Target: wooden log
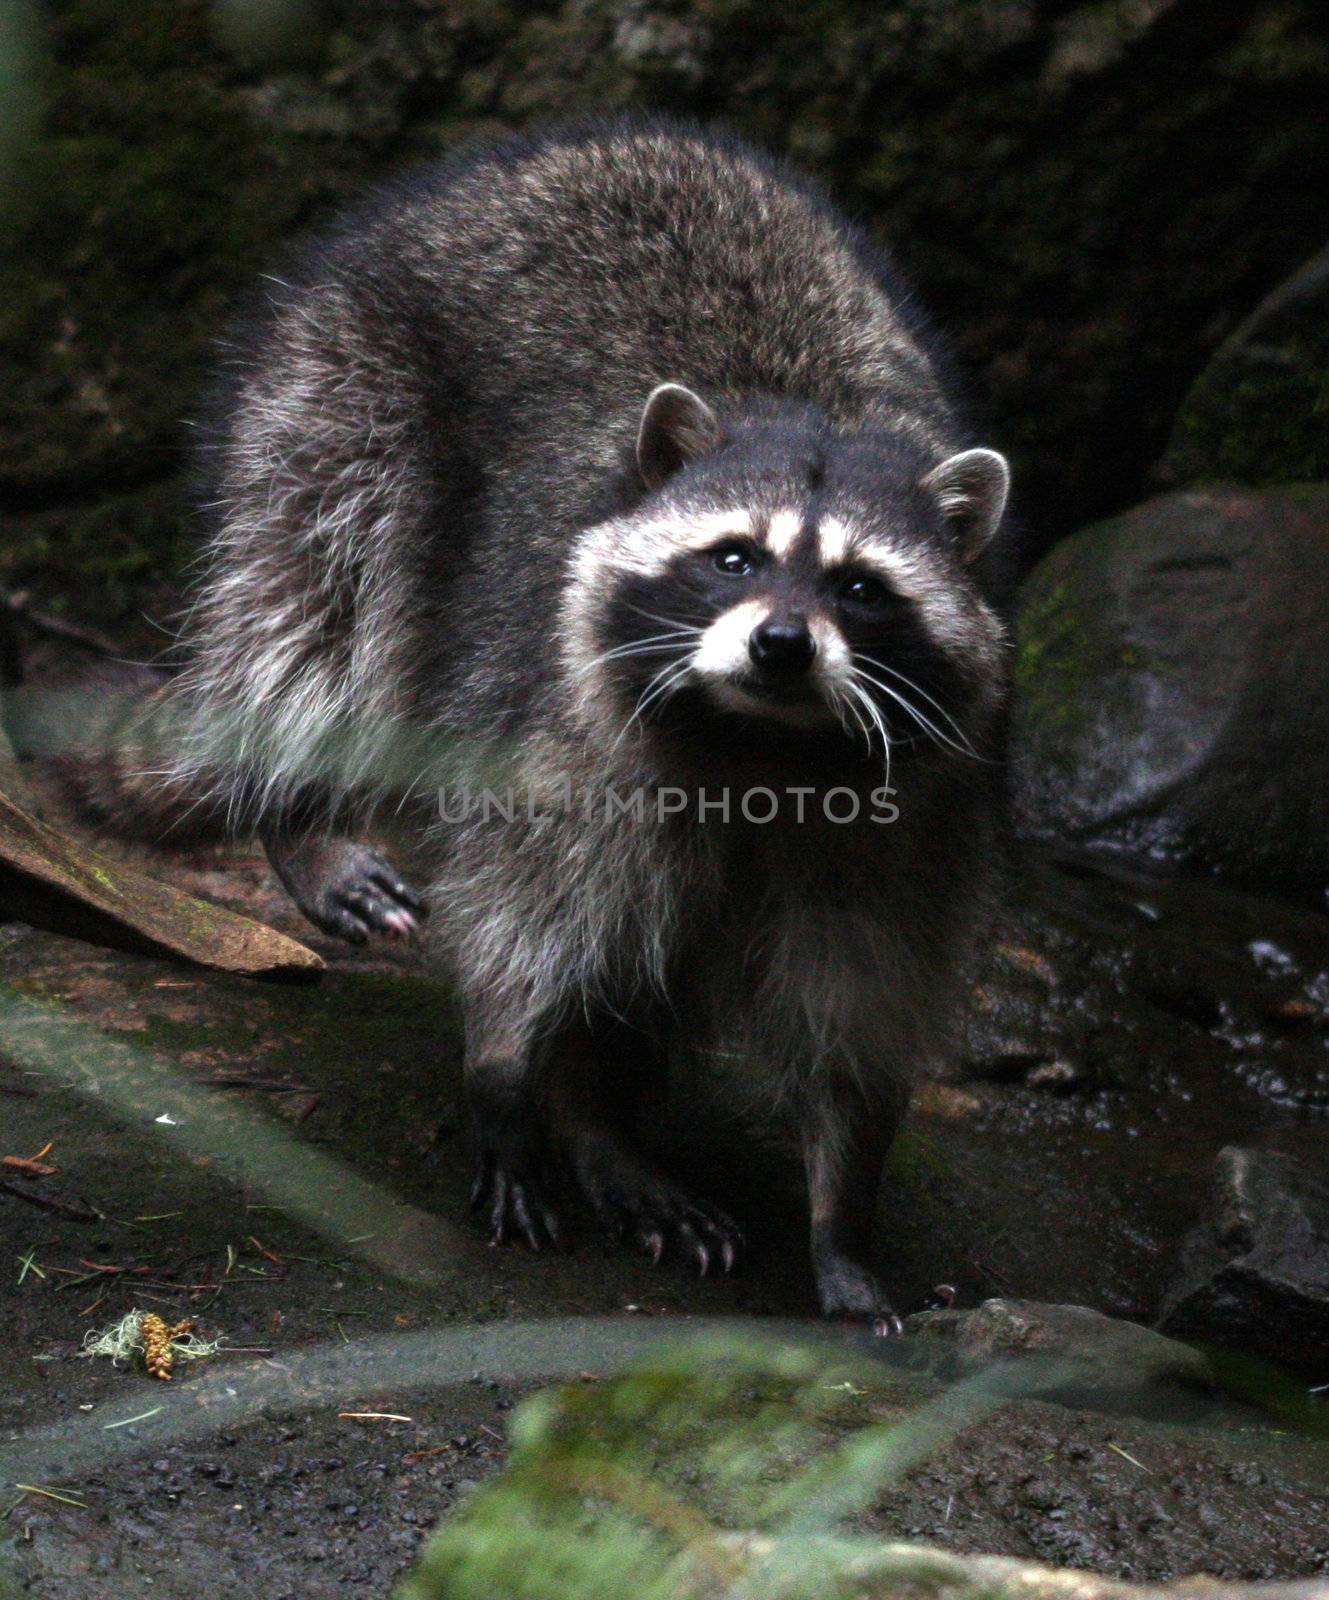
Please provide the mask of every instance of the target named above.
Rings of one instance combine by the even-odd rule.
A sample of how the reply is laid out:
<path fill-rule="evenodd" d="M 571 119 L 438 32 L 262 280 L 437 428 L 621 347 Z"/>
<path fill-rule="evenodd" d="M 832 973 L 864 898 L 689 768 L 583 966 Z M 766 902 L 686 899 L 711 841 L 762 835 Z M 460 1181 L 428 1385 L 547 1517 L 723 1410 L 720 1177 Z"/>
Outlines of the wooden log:
<path fill-rule="evenodd" d="M 253 920 L 190 895 L 113 860 L 38 821 L 0 791 L 0 916 L 113 948 L 182 959 L 204 967 L 275 981 L 308 981 L 317 977 L 325 965 L 318 955 L 303 944 Z"/>

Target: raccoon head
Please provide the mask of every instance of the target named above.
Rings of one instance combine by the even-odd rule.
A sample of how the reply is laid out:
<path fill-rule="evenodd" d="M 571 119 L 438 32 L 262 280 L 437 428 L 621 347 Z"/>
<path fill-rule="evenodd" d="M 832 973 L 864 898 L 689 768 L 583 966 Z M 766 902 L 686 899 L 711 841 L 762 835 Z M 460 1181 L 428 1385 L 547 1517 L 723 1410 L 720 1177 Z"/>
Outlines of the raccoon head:
<path fill-rule="evenodd" d="M 1007 462 L 995 451 L 975 447 L 937 460 L 904 430 L 837 431 L 813 408 L 767 406 L 724 422 L 695 392 L 667 383 L 649 395 L 634 448 L 640 496 L 630 511 L 586 531 L 576 553 L 567 636 L 581 699 L 613 720 L 677 728 L 727 718 L 789 736 L 829 735 L 892 755 L 933 746 L 971 754 L 1001 695 L 1003 629 L 982 594 L 974 568 L 1002 521 L 1009 484 Z"/>

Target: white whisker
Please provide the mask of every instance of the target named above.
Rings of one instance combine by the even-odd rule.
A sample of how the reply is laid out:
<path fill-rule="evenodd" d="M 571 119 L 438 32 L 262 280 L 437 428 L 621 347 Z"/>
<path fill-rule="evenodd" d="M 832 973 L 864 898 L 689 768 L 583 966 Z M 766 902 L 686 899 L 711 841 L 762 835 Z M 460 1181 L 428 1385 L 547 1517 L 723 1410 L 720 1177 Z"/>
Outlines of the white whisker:
<path fill-rule="evenodd" d="M 872 730 L 859 709 L 855 699 L 847 691 L 842 693 L 841 688 L 833 683 L 828 685 L 829 692 L 828 696 L 830 704 L 847 738 L 853 735 L 848 716 L 852 716 L 869 749 L 872 747 Z"/>
<path fill-rule="evenodd" d="M 889 789 L 891 766 L 891 744 L 890 735 L 880 709 L 857 681 L 851 679 L 847 686 L 858 702 L 863 706 L 882 741 L 884 756 L 884 782 Z"/>
<path fill-rule="evenodd" d="M 664 616 L 645 609 L 636 605 L 630 605 L 628 609 L 649 620 L 663 624 L 667 627 L 672 628 L 689 629 L 698 635 L 702 632 L 704 623 L 690 623 L 685 618 Z"/>
<path fill-rule="evenodd" d="M 691 669 L 691 662 L 690 658 L 679 666 L 672 676 L 652 692 L 644 696 L 638 703 L 636 715 L 643 715 L 650 705 L 660 703 L 667 698 L 689 673 Z"/>
<path fill-rule="evenodd" d="M 982 760 L 966 738 L 961 744 L 939 729 L 920 709 L 893 687 L 873 677 L 856 664 L 851 666 L 856 678 L 870 684 L 899 705 L 940 748 L 948 748 L 963 756 L 977 760 Z"/>
<path fill-rule="evenodd" d="M 954 717 L 946 708 L 919 685 L 897 669 L 870 657 L 873 666 L 879 668 L 898 680 L 936 710 L 950 725 L 959 740 L 965 744 L 971 754 L 978 758 L 962 728 Z"/>
<path fill-rule="evenodd" d="M 610 661 L 631 659 L 640 655 L 658 654 L 667 649 L 675 649 L 679 641 L 695 639 L 698 635 L 698 629 L 676 629 L 670 633 L 657 635 L 619 645 L 599 655 L 578 670 L 581 675 L 588 674 L 598 667 Z"/>
<path fill-rule="evenodd" d="M 658 698 L 657 690 L 667 692 L 674 684 L 691 670 L 692 658 L 690 654 L 681 664 L 676 660 L 669 661 L 651 678 L 639 696 L 633 710 L 614 742 L 610 752 L 616 751 L 628 733 L 641 717 L 644 711 L 654 699 Z"/>

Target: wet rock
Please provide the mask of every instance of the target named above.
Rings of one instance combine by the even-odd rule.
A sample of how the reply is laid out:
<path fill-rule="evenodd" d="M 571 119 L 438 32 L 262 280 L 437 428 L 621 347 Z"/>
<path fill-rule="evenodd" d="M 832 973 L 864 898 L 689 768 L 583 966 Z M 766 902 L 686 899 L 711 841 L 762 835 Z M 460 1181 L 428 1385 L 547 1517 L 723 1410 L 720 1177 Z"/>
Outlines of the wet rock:
<path fill-rule="evenodd" d="M 1322 558 L 1329 538 L 1329 487 L 1259 492 L 1217 490 L 1166 495 L 1067 540 L 1039 565 L 1025 585 L 1018 635 L 1017 789 L 1022 824 L 1033 834 L 1097 846 L 1115 846 L 1194 866 L 1320 885 L 1329 882 L 1329 845 L 1324 796 L 1329 787 L 1329 571 Z"/>
<path fill-rule="evenodd" d="M 1261 1356 L 1278 1365 L 1329 1376 L 1329 1187 L 1289 1154 L 1230 1146 L 1219 1153 L 1215 1191 L 1207 1218 L 1186 1243 L 1180 1280 L 1163 1301 L 1158 1325 L 1168 1334 L 1189 1337 Z"/>
<path fill-rule="evenodd" d="M 1184 398 L 1159 475 L 1161 481 L 1174 484 L 1225 480 L 1254 485 L 1329 479 L 1329 246 L 1270 295 L 1221 347 Z"/>
<path fill-rule="evenodd" d="M 958 1096 L 916 1093 L 914 1117 L 892 1154 L 882 1218 L 908 1217 L 883 1227 L 883 1269 L 907 1274 L 906 1302 L 942 1280 L 958 1284 L 962 1305 L 1001 1295 L 1090 1306 L 1149 1325 L 1175 1275 L 1177 1244 L 1195 1223 L 1198 1194 L 1219 1151 L 1261 1129 L 1261 1141 L 1329 1169 L 1329 939 L 1323 914 L 1189 875 L 1162 875 L 1114 858 L 1025 849 L 1005 893 L 998 931 L 984 955 L 951 1076 Z M 1048 1083 L 1043 1074 L 1058 1062 L 1073 1069 L 1073 1082 Z"/>
<path fill-rule="evenodd" d="M 936 1341 L 953 1359 L 954 1368 L 963 1375 L 1005 1360 L 1036 1358 L 1047 1364 L 1047 1394 L 1073 1396 L 1080 1404 L 1121 1404 L 1146 1397 L 1154 1390 L 1206 1392 L 1212 1385 L 1208 1363 L 1199 1352 L 1152 1329 L 1081 1306 L 1044 1304 L 1037 1301 L 993 1298 L 972 1310 L 949 1309 L 918 1313 L 906 1320 L 907 1331 L 925 1341 Z"/>

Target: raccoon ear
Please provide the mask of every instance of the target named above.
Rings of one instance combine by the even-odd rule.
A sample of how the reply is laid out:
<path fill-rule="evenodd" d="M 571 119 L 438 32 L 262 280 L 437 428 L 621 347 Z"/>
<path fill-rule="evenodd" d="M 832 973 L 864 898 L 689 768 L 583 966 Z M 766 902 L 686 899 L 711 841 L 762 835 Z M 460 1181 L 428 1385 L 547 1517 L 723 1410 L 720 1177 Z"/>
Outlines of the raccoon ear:
<path fill-rule="evenodd" d="M 654 389 L 646 402 L 637 439 L 636 454 L 640 474 L 648 489 L 656 490 L 674 473 L 693 459 L 717 447 L 722 436 L 718 419 L 708 405 L 693 391 L 678 383 L 664 383 Z"/>
<path fill-rule="evenodd" d="M 947 458 L 922 478 L 920 486 L 937 497 L 943 516 L 954 528 L 958 536 L 961 559 L 967 563 L 977 558 L 987 546 L 1001 523 L 1010 488 L 1010 471 L 1006 459 L 996 451 L 986 448 L 973 448 Z"/>

